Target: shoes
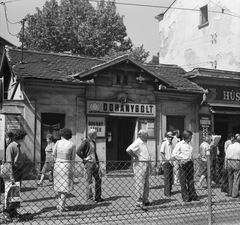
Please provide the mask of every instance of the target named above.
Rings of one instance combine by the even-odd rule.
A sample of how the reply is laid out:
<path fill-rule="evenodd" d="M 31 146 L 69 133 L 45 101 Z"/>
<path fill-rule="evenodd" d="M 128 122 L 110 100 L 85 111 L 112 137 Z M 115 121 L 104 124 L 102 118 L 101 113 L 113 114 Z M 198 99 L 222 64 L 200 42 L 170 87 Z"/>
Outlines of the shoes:
<path fill-rule="evenodd" d="M 13 221 L 9 214 L 10 213 L 4 212 L 2 213 L 3 219 L 3 221 L 8 222 L 12 222 Z"/>
<path fill-rule="evenodd" d="M 152 204 L 152 203 L 148 201 L 146 202 L 145 202 L 141 205 L 146 206 L 151 206 Z"/>
<path fill-rule="evenodd" d="M 87 199 L 87 203 L 90 204 L 94 204 L 95 202 L 92 198 L 88 198 L 90 199 Z"/>
<path fill-rule="evenodd" d="M 104 202 L 106 200 L 104 199 L 100 197 L 100 198 L 95 199 L 96 202 Z"/>
<path fill-rule="evenodd" d="M 43 185 L 43 181 L 39 181 L 37 184 L 38 186 L 42 186 Z"/>
<path fill-rule="evenodd" d="M 184 199 L 183 202 L 191 202 L 191 199 Z"/>
<path fill-rule="evenodd" d="M 57 208 L 58 212 L 64 212 L 68 210 L 64 207 L 62 207 L 58 205 Z"/>
<path fill-rule="evenodd" d="M 190 199 L 193 201 L 199 201 L 201 200 L 197 197 L 195 197 Z"/>

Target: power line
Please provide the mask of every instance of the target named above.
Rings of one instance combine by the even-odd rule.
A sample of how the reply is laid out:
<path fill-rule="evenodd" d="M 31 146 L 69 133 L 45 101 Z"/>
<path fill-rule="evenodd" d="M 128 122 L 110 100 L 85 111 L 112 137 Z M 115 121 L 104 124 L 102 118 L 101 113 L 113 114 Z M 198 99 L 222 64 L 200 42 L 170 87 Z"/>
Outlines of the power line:
<path fill-rule="evenodd" d="M 10 24 L 14 25 L 20 23 L 21 21 L 16 22 L 12 22 L 8 19 L 7 14 L 7 7 L 5 3 L 7 2 L 0 2 L 0 5 L 2 5 L 4 9 L 4 13 L 6 22 L 7 29 L 9 34 L 12 36 L 18 37 L 16 36 L 19 34 L 13 34 L 10 32 L 9 25 Z"/>
<path fill-rule="evenodd" d="M 118 5 L 134 6 L 145 7 L 156 8 L 169 9 L 180 10 L 191 11 L 200 12 L 200 9 L 183 8 L 177 7 L 170 7 L 170 8 L 167 6 L 152 5 L 144 4 L 128 3 L 122 3 L 114 1 L 111 3 L 114 3 Z M 231 16 L 235 17 L 240 18 L 240 16 L 231 14 L 225 12 L 225 10 L 217 11 L 208 10 L 208 12 L 217 13 L 225 14 Z M 95 2 L 99 3 L 102 1 L 100 0 L 88 0 L 91 2 Z M 223 9 L 222 7 L 221 9 Z"/>

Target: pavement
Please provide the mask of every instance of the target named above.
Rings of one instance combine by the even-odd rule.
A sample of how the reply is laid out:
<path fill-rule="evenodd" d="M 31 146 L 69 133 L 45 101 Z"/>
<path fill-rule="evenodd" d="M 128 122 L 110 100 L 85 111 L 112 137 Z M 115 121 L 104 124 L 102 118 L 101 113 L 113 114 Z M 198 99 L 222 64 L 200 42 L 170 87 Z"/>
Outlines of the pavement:
<path fill-rule="evenodd" d="M 192 224 L 196 225 L 208 224 L 209 213 L 208 206 L 208 189 L 198 189 L 197 191 L 200 201 L 194 202 L 184 203 L 181 198 L 180 186 L 173 186 L 173 194 L 170 198 L 163 195 L 163 177 L 159 175 L 150 177 L 150 194 L 149 199 L 152 203 L 152 206 L 141 208 L 135 206 L 134 178 L 130 175 L 122 175 L 120 176 L 115 175 L 103 178 L 102 189 L 102 195 L 106 201 L 99 203 L 90 203 L 86 202 L 85 195 L 86 186 L 84 177 L 75 178 L 74 190 L 68 196 L 66 204 L 68 211 L 60 213 L 56 210 L 57 200 L 52 184 L 45 180 L 43 186 L 37 186 L 37 180 L 31 180 L 23 181 L 21 198 L 22 198 L 21 207 L 18 212 L 24 215 L 21 221 L 15 221 L 11 224 L 41 224 L 111 224 L 163 224 L 169 225 L 172 224 Z M 226 196 L 220 189 L 220 185 L 212 185 L 212 216 L 213 224 L 223 225 L 232 224 L 239 224 L 240 218 L 240 212 L 239 207 L 240 203 L 239 199 L 233 199 Z M 2 194 L 0 207 L 3 208 L 3 198 L 4 194 Z M 1 224 L 5 224 L 1 220 Z"/>

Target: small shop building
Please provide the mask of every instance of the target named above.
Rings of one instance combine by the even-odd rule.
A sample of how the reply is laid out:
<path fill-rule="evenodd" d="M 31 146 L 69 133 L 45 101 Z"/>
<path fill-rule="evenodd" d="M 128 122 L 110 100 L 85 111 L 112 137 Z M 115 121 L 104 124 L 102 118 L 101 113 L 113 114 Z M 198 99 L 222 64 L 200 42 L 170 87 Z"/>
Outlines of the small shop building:
<path fill-rule="evenodd" d="M 93 128 L 97 130 L 97 149 L 100 161 L 106 162 L 106 170 L 125 169 L 131 168 L 131 157 L 126 153 L 126 149 L 137 137 L 138 130 L 147 129 L 149 134 L 148 143 L 152 161 L 157 163 L 159 156 L 158 152 L 166 131 L 178 129 L 182 132 L 185 128 L 193 132 L 194 157 L 198 156 L 199 136 L 199 111 L 204 93 L 204 89 L 193 82 L 184 77 L 185 71 L 180 67 L 173 65 L 153 65 L 143 64 L 126 55 L 107 61 L 103 60 L 62 54 L 48 53 L 6 48 L 0 70 L 0 74 L 3 79 L 4 99 L 1 117 L 3 121 L 2 132 L 11 129 L 24 128 L 28 134 L 22 148 L 25 160 L 36 164 L 45 160 L 46 133 L 54 134 L 55 141 L 59 139 L 59 130 L 64 127 L 70 128 L 73 133 L 72 140 L 78 147 L 86 136 L 89 129 Z M 0 150 L 0 157 L 4 159 L 4 146 Z"/>

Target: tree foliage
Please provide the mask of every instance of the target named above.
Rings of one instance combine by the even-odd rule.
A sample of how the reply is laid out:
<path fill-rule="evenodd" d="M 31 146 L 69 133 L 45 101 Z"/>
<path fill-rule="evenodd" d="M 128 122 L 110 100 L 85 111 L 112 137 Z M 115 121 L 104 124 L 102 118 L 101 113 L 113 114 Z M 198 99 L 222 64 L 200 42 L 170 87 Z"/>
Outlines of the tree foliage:
<path fill-rule="evenodd" d="M 60 4 L 58 4 L 57 0 L 50 0 L 45 2 L 42 10 L 36 7 L 36 13 L 32 15 L 27 14 L 24 35 L 21 31 L 19 34 L 20 41 L 24 40 L 25 47 L 29 49 L 41 51 L 51 51 L 56 52 L 71 51 L 76 54 L 98 57 L 102 57 L 112 52 L 125 52 L 131 50 L 133 46 L 131 39 L 127 37 L 126 28 L 123 21 L 123 16 L 120 16 L 117 10 L 115 2 L 103 1 L 98 2 L 96 8 L 91 5 L 88 0 L 62 0 Z"/>

